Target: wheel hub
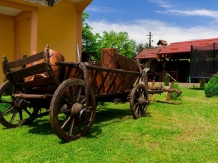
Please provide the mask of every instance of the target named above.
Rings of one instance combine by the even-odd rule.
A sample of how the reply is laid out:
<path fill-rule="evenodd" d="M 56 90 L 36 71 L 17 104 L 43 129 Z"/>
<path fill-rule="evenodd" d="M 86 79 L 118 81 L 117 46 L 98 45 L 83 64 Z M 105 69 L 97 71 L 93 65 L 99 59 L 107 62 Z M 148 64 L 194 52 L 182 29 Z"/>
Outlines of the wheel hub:
<path fill-rule="evenodd" d="M 71 114 L 75 115 L 79 115 L 83 107 L 83 105 L 79 103 L 75 103 L 75 105 L 74 103 L 71 109 Z"/>
<path fill-rule="evenodd" d="M 28 104 L 28 101 L 20 98 L 17 98 L 14 102 L 14 106 L 17 108 L 26 108 Z"/>
<path fill-rule="evenodd" d="M 138 102 L 141 106 L 142 105 L 146 104 L 146 102 L 147 102 L 145 98 L 141 97 L 139 97 Z"/>

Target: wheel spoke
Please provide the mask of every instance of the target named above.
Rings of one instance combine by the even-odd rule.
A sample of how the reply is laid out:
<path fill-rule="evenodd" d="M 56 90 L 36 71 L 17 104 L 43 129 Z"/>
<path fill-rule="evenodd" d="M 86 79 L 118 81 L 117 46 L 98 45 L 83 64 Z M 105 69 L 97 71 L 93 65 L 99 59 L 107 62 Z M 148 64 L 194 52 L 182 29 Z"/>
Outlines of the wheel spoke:
<path fill-rule="evenodd" d="M 79 86 L 77 85 L 76 85 L 73 93 L 74 101 L 75 104 L 76 100 L 75 101 L 76 97 L 75 99 L 76 95 L 74 94 L 76 94 Z"/>
<path fill-rule="evenodd" d="M 76 94 L 75 97 L 76 102 L 78 102 L 80 98 L 82 90 L 82 86 L 78 86 L 78 90 L 75 91 Z"/>
<path fill-rule="evenodd" d="M 134 97 L 134 103 L 137 102 L 138 102 L 138 98 Z"/>
<path fill-rule="evenodd" d="M 68 115 L 64 121 L 61 126 L 62 130 L 64 128 L 71 118 L 71 115 Z"/>
<path fill-rule="evenodd" d="M 3 116 L 10 112 L 14 109 L 15 109 L 15 107 L 11 107 L 11 108 L 4 112 L 2 115 Z"/>
<path fill-rule="evenodd" d="M 68 107 L 65 103 L 61 108 L 59 112 L 60 113 L 65 113 L 69 112 Z"/>
<path fill-rule="evenodd" d="M 137 93 L 138 91 L 138 95 L 139 97 L 141 93 L 141 89 L 139 87 L 138 89 Z"/>
<path fill-rule="evenodd" d="M 23 108 L 23 109 L 27 114 L 31 116 L 32 114 L 26 109 L 28 108 Z"/>
<path fill-rule="evenodd" d="M 145 110 L 145 105 L 142 105 L 141 108 L 141 113 L 143 114 Z"/>
<path fill-rule="evenodd" d="M 136 119 L 142 117 L 140 116 L 144 116 L 145 112 L 144 109 L 147 104 L 148 103 L 144 104 L 143 100 L 146 99 L 147 99 L 147 91 L 144 85 L 140 84 L 137 84 L 132 90 L 130 97 L 130 107 L 133 117 L 136 118 Z"/>
<path fill-rule="evenodd" d="M 136 102 L 135 101 L 134 106 L 138 106 L 139 104 L 140 103 Z"/>
<path fill-rule="evenodd" d="M 11 91 L 8 89 L 7 88 L 5 92 L 12 97 L 12 91 Z"/>
<path fill-rule="evenodd" d="M 87 113 L 83 113 L 85 114 L 81 117 L 84 119 L 84 123 L 88 122 L 89 118 L 89 115 Z"/>
<path fill-rule="evenodd" d="M 35 110 L 31 111 L 27 110 L 27 108 L 17 108 L 15 102 L 19 102 L 20 100 L 19 101 L 18 97 L 13 97 L 12 94 L 16 91 L 14 87 L 10 82 L 11 81 L 7 81 L 1 85 L 0 94 L 0 103 L 6 105 L 4 106 L 6 110 L 2 111 L 1 116 L 1 124 L 7 128 L 12 128 L 17 127 L 31 122 L 35 119 L 30 117 L 32 117 L 32 115 L 38 115 L 38 112 L 35 112 Z"/>
<path fill-rule="evenodd" d="M 142 106 L 140 105 L 139 104 L 138 115 L 141 116 L 142 110 Z"/>
<path fill-rule="evenodd" d="M 76 79 L 75 78 L 71 79 L 68 79 L 62 82 L 58 87 L 55 92 L 53 97 L 52 98 L 50 106 L 50 113 L 49 111 L 51 125 L 58 137 L 64 141 L 70 142 L 69 141 L 75 140 L 87 134 L 91 128 L 92 125 L 94 120 L 95 108 L 95 98 L 93 93 L 90 87 L 87 88 L 88 90 L 85 89 L 85 84 L 84 80 L 80 79 Z M 58 115 L 63 112 L 62 116 L 63 115 L 69 114 L 68 116 L 63 119 L 61 116 Z M 73 101 L 71 104 L 72 99 L 73 97 Z M 89 101 L 88 105 L 87 101 Z M 88 95 L 86 94 L 89 93 Z"/>
<path fill-rule="evenodd" d="M 64 97 L 61 99 L 62 103 L 65 103 L 69 106 L 67 107 L 71 107 L 72 106 L 72 102 L 71 104 L 67 99 L 69 98 L 63 95 Z"/>
<path fill-rule="evenodd" d="M 92 109 L 92 106 L 88 106 L 86 109 L 86 112 L 91 113 Z"/>
<path fill-rule="evenodd" d="M 81 133 L 82 130 L 81 125 L 79 119 L 76 119 L 77 126 L 79 134 L 80 133 Z"/>
<path fill-rule="evenodd" d="M 13 123 L 17 113 L 17 110 L 14 110 L 14 112 L 11 118 L 10 123 Z"/>
<path fill-rule="evenodd" d="M 74 101 L 74 92 L 71 86 L 69 89 L 69 95 L 70 93 L 69 98 L 71 103 L 74 103 L 73 99 Z"/>
<path fill-rule="evenodd" d="M 79 103 L 84 104 L 86 100 L 86 98 L 84 97 L 80 99 L 82 100 L 79 101 Z"/>
<path fill-rule="evenodd" d="M 136 105 L 135 110 L 136 114 L 138 112 L 139 106 L 140 105 Z"/>
<path fill-rule="evenodd" d="M 19 113 L 20 120 L 23 120 L 22 109 L 21 110 L 20 108 Z"/>
<path fill-rule="evenodd" d="M 75 119 L 76 118 L 72 118 L 72 121 L 70 126 L 69 135 L 72 136 L 73 132 L 74 125 Z"/>

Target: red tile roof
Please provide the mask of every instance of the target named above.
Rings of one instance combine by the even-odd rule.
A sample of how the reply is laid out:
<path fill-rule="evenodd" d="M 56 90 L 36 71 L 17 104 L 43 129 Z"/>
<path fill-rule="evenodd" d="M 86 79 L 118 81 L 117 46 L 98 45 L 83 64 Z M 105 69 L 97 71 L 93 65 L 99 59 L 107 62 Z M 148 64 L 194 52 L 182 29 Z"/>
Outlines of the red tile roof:
<path fill-rule="evenodd" d="M 164 48 L 162 48 L 160 52 L 159 51 L 158 55 L 160 54 L 164 54 L 181 53 L 190 53 L 191 49 L 191 45 L 198 46 L 204 46 L 209 45 L 214 43 L 218 43 L 218 38 L 213 38 L 211 39 L 194 40 L 192 41 L 178 42 L 172 43 L 168 46 Z"/>
<path fill-rule="evenodd" d="M 143 59 L 141 58 L 145 59 L 148 58 L 146 59 L 151 58 L 157 58 L 157 53 L 163 48 L 153 48 L 151 49 L 145 49 L 134 58 L 139 59 Z"/>

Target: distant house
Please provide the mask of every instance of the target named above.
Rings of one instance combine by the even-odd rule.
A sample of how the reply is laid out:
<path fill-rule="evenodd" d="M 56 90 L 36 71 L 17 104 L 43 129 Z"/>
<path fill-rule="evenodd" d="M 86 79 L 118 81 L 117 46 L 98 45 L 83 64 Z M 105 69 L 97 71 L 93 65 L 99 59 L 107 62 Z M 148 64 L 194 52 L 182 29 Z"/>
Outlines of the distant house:
<path fill-rule="evenodd" d="M 167 43 L 165 40 L 159 40 L 157 44 L 159 46 L 155 48 L 145 49 L 134 58 L 139 59 L 140 59 L 144 60 L 154 58 L 152 59 L 157 59 L 158 57 L 158 55 L 157 55 L 161 50 L 163 48 L 167 47 L 168 44 Z"/>
<path fill-rule="evenodd" d="M 164 40 L 159 40 L 158 44 L 157 42 L 158 47 L 163 48 L 163 47 L 167 47 L 168 43 Z"/>
<path fill-rule="evenodd" d="M 141 60 L 149 59 L 154 58 L 152 59 L 157 59 L 158 57 L 158 55 L 157 55 L 161 50 L 163 48 L 158 47 L 156 48 L 146 49 L 142 49 L 144 50 L 135 57 L 137 59 L 143 59 Z"/>
<path fill-rule="evenodd" d="M 161 49 L 166 47 L 168 45 L 166 41 L 164 40 L 159 40 L 157 44 L 159 46 L 155 48 L 145 49 L 135 57 L 135 58 L 140 60 L 142 64 L 143 63 L 147 65 L 146 66 L 150 69 L 148 73 L 149 77 L 149 80 L 153 79 L 157 77 L 158 79 L 157 75 L 158 73 L 159 75 L 162 70 L 161 66 L 162 68 L 160 61 L 159 63 L 157 62 L 158 56 L 157 54 L 161 51 Z"/>
<path fill-rule="evenodd" d="M 155 63 L 157 64 L 151 66 L 156 67 L 156 70 L 158 72 L 154 72 L 152 73 L 156 73 L 161 71 L 162 80 L 164 77 L 166 72 L 170 74 L 179 82 L 186 82 L 190 72 L 190 64 L 191 46 L 203 47 L 206 46 L 210 45 L 214 43 L 218 43 L 218 38 L 213 38 L 209 39 L 194 40 L 190 41 L 178 42 L 171 43 L 168 47 L 166 42 L 162 40 L 159 40 L 158 44 L 158 48 L 154 48 L 154 50 L 145 49 L 138 55 L 135 57 L 145 62 L 152 58 L 157 60 L 159 61 Z"/>
<path fill-rule="evenodd" d="M 176 42 L 172 43 L 168 46 L 162 49 L 161 50 L 158 54 L 157 53 L 158 57 L 162 57 L 163 58 L 167 57 L 172 58 L 179 58 L 179 59 L 183 58 L 190 59 L 191 48 L 192 44 L 194 46 L 206 46 L 214 43 L 218 43 L 218 38 L 212 38 L 210 39 L 205 39 L 189 41 L 180 42 Z"/>

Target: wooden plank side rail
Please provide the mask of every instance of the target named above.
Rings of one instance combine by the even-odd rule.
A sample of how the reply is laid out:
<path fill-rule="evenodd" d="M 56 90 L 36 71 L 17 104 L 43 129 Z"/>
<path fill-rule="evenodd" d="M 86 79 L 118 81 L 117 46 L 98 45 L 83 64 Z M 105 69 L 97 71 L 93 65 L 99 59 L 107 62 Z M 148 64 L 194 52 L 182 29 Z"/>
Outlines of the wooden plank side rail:
<path fill-rule="evenodd" d="M 24 78 L 27 77 L 37 74 L 39 74 L 47 71 L 45 64 L 46 63 L 42 63 L 26 68 L 15 71 L 10 72 L 5 75 L 8 76 L 8 75 L 12 77 L 15 80 L 19 80 Z"/>
<path fill-rule="evenodd" d="M 98 70 L 104 72 L 110 72 L 122 74 L 133 74 L 141 76 L 141 73 L 139 72 L 131 71 L 127 71 L 120 69 L 114 69 L 99 67 L 91 65 L 86 65 L 87 69 L 90 70 Z"/>
<path fill-rule="evenodd" d="M 21 59 L 18 59 L 18 60 L 7 63 L 6 62 L 6 67 L 4 68 L 9 69 L 11 69 L 21 66 L 37 61 L 44 58 L 44 51 L 41 52 Z"/>
<path fill-rule="evenodd" d="M 46 78 L 37 79 L 33 79 L 35 80 L 25 82 L 21 82 L 17 84 L 20 88 L 25 88 L 23 89 L 30 88 L 37 86 L 46 85 L 53 83 L 53 79 L 50 77 L 44 77 Z"/>

